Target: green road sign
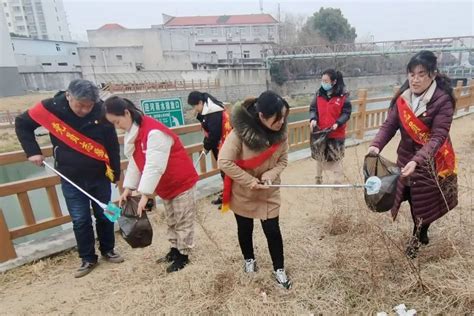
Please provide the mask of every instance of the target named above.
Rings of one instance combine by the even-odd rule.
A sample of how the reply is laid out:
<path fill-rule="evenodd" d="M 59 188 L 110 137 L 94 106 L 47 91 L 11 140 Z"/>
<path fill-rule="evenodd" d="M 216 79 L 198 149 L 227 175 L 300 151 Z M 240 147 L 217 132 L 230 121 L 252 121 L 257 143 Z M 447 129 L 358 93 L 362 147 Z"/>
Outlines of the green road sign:
<path fill-rule="evenodd" d="M 167 126 L 172 127 L 184 125 L 184 121 L 183 108 L 181 98 L 170 98 L 166 99 L 144 99 L 140 101 L 142 110 L 145 114 L 158 120 Z"/>

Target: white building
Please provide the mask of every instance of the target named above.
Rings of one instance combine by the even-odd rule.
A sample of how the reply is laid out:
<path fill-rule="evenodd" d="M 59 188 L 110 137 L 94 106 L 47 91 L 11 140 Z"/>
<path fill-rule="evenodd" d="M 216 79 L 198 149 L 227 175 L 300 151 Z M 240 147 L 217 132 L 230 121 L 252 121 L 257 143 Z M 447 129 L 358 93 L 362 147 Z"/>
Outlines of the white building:
<path fill-rule="evenodd" d="M 0 5 L 0 97 L 17 95 L 24 94 L 24 89 L 21 83 L 17 65 L 16 64 L 14 55 L 12 47 L 12 43 L 9 35 L 7 26 L 3 12 L 3 9 Z"/>
<path fill-rule="evenodd" d="M 44 40 L 19 37 L 12 37 L 11 42 L 15 59 L 23 86 L 28 90 L 52 90 L 65 89 L 70 81 L 75 79 L 82 78 L 81 68 L 77 48 L 77 43 L 73 42 Z"/>
<path fill-rule="evenodd" d="M 217 66 L 217 57 L 211 54 L 197 51 L 190 35 L 176 34 L 164 29 L 157 28 L 135 29 L 129 29 L 117 24 L 107 24 L 96 30 L 87 30 L 89 47 L 80 47 L 78 51 L 84 77 L 93 81 L 96 74 L 107 74 L 133 73 L 145 71 L 178 70 L 207 69 Z"/>
<path fill-rule="evenodd" d="M 220 66 L 252 66 L 263 65 L 264 60 L 267 49 L 274 45 L 279 43 L 279 23 L 270 14 L 206 16 L 174 17 L 163 14 L 164 29 L 171 31 L 175 34 L 185 34 L 193 37 L 196 50 L 203 52 L 211 53 L 217 56 Z"/>
<path fill-rule="evenodd" d="M 81 70 L 79 57 L 77 48 L 78 44 L 74 42 L 43 40 L 19 37 L 12 37 L 12 43 L 15 59 L 20 73 L 41 72 L 46 72 L 50 73 L 57 72 L 80 72 Z"/>
<path fill-rule="evenodd" d="M 70 41 L 71 39 L 65 11 L 62 0 L 0 0 L 3 7 L 6 20 L 9 32 L 19 35 L 29 37 L 36 39 L 44 39 L 64 41 Z"/>

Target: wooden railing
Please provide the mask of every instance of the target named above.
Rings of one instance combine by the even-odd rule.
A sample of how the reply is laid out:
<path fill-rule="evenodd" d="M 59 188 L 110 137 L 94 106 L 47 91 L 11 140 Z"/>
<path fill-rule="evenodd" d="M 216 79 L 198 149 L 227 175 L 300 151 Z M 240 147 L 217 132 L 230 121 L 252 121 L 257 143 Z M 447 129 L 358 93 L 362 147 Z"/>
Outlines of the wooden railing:
<path fill-rule="evenodd" d="M 207 80 L 192 80 L 188 81 L 182 80 L 175 80 L 171 81 L 169 80 L 157 82 L 141 82 L 137 83 L 133 82 L 123 83 L 106 83 L 102 90 L 117 94 L 124 93 L 137 93 L 157 91 L 190 90 L 207 90 L 219 87 L 220 85 L 219 79 L 209 79 Z"/>
<path fill-rule="evenodd" d="M 0 208 L 0 263 L 17 257 L 12 241 L 17 238 L 25 236 L 50 228 L 64 224 L 70 221 L 69 215 L 63 215 L 59 203 L 56 187 L 60 182 L 57 176 L 50 175 L 7 183 L 0 185 L 0 197 L 16 195 L 21 209 L 24 222 L 23 226 L 9 228 L 5 220 L 2 210 Z M 387 108 L 372 110 L 367 110 L 367 105 L 378 102 L 389 102 L 392 97 L 374 98 L 367 98 L 367 90 L 359 90 L 356 99 L 351 102 L 358 107 L 358 111 L 352 114 L 347 129 L 348 137 L 352 136 L 358 139 L 362 139 L 366 131 L 378 129 L 386 118 Z M 309 132 L 308 119 L 289 123 L 289 141 L 291 150 L 307 147 L 309 143 Z M 32 204 L 28 196 L 28 192 L 37 189 L 45 189 L 51 210 L 51 217 L 40 221 L 35 218 Z M 469 106 L 474 106 L 474 85 L 463 87 L 458 85 L 455 90 L 457 101 L 456 112 L 469 110 Z M 208 155 L 200 161 L 198 170 L 201 179 L 218 174 L 217 164 L 212 155 Z M 28 161 L 22 151 L 3 154 L 0 154 L 0 166 L 19 162 Z M 198 123 L 174 128 L 173 131 L 179 135 L 198 132 L 202 129 Z M 195 161 L 203 148 L 201 143 L 185 146 L 188 155 Z M 308 106 L 291 108 L 291 113 L 308 113 Z M 42 153 L 46 156 L 52 156 L 52 147 L 44 147 Z M 122 170 L 126 169 L 127 161 L 122 161 Z M 123 137 L 120 137 L 120 142 L 123 143 Z M 118 186 L 121 188 L 121 181 Z"/>

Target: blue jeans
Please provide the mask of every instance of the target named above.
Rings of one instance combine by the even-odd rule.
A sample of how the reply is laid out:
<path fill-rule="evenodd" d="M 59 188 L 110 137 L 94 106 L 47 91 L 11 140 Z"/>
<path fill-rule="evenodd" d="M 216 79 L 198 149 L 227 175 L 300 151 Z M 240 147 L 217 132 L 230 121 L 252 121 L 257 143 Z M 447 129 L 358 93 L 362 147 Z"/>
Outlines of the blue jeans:
<path fill-rule="evenodd" d="M 110 222 L 105 216 L 101 207 L 91 200 L 67 181 L 61 179 L 61 185 L 63 193 L 69 213 L 72 219 L 74 233 L 76 239 L 79 256 L 82 260 L 93 263 L 97 261 L 98 257 L 95 253 L 95 244 L 94 231 L 92 226 L 91 211 L 92 206 L 96 223 L 96 227 L 99 243 L 99 249 L 102 255 L 114 249 L 115 240 L 114 231 L 114 223 Z M 111 185 L 107 178 L 102 178 L 98 179 L 82 179 L 75 181 L 78 186 L 100 201 L 106 204 L 110 201 L 111 195 Z"/>

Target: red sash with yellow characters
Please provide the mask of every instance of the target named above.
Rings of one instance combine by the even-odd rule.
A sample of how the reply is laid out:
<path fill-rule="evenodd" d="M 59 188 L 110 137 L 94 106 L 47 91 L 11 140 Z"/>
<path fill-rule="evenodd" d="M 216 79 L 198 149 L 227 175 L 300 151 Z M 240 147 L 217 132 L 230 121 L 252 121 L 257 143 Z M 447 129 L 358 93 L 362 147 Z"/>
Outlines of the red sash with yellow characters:
<path fill-rule="evenodd" d="M 430 135 L 430 130 L 414 113 L 403 97 L 399 97 L 396 102 L 400 119 L 404 129 L 415 142 L 421 145 L 425 144 L 429 141 Z M 451 143 L 447 138 L 443 144 L 435 154 L 436 169 L 438 176 L 443 178 L 452 174 L 456 174 L 456 163 L 454 150 Z"/>
<path fill-rule="evenodd" d="M 231 125 L 229 116 L 226 110 L 225 109 L 222 113 L 222 120 L 221 139 L 218 148 L 220 150 L 226 138 L 230 133 L 232 131 L 232 127 Z"/>
<path fill-rule="evenodd" d="M 235 161 L 236 165 L 245 170 L 251 169 L 255 169 L 272 156 L 280 146 L 281 142 L 273 145 L 258 155 L 254 157 L 248 159 L 244 159 Z M 232 191 L 232 179 L 226 174 L 224 180 L 224 185 L 222 201 L 222 209 L 221 207 L 222 212 L 226 212 L 229 210 Z"/>
<path fill-rule="evenodd" d="M 226 110 L 222 111 L 222 117 L 221 136 L 217 149 L 220 150 L 226 138 L 230 133 L 232 131 L 232 127 L 230 123 L 230 119 L 228 114 Z M 208 137 L 209 135 L 208 131 L 203 130 L 205 136 Z"/>
<path fill-rule="evenodd" d="M 83 135 L 64 122 L 45 108 L 42 103 L 37 103 L 35 106 L 28 110 L 30 117 L 39 124 L 46 128 L 50 133 L 70 147 L 84 155 L 104 162 L 106 166 L 106 172 L 105 174 L 110 181 L 114 183 L 114 175 L 113 170 L 110 165 L 110 159 L 104 146 L 89 138 Z"/>

